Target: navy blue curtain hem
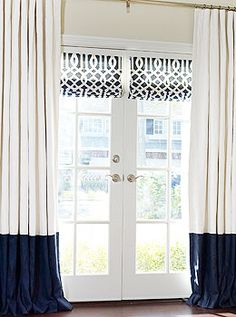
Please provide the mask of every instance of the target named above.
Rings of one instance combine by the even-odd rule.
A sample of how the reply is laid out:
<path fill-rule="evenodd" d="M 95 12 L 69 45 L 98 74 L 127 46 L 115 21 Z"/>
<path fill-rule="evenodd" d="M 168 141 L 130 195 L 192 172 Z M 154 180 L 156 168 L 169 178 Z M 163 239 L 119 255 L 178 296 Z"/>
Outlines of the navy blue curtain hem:
<path fill-rule="evenodd" d="M 217 308 L 227 308 L 236 307 L 236 234 L 210 234 L 208 233 L 198 234 L 190 233 L 190 260 L 191 278 L 192 294 L 186 303 L 192 306 L 197 306 L 210 309 Z"/>
<path fill-rule="evenodd" d="M 68 311 L 72 310 L 72 305 L 65 299 L 62 287 L 59 260 L 59 233 L 49 236 L 37 236 L 0 234 L 0 315 L 12 315 L 17 316 L 31 314 L 47 313 L 64 311 Z"/>
<path fill-rule="evenodd" d="M 225 300 L 223 299 L 221 303 L 221 300 L 220 295 L 213 295 L 203 299 L 201 295 L 197 294 L 192 294 L 186 303 L 190 306 L 195 306 L 206 309 L 215 309 L 219 308 L 221 309 L 236 308 L 236 298 L 231 298 L 228 303 L 223 301 Z"/>
<path fill-rule="evenodd" d="M 0 315 L 7 316 L 23 316 L 33 314 L 58 313 L 57 312 L 71 311 L 74 307 L 64 298 L 58 298 L 60 299 L 51 300 L 49 304 L 48 302 L 47 304 L 42 306 L 42 303 L 32 303 L 31 306 L 24 309 L 22 306 L 19 311 L 15 310 L 12 310 L 12 306 L 5 307 L 4 310 L 0 311 Z"/>

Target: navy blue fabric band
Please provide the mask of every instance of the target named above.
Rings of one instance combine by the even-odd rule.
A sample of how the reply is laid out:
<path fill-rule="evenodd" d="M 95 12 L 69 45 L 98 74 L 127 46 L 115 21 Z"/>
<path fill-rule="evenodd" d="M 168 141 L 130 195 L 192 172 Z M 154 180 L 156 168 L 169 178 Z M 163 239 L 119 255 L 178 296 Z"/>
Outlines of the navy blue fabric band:
<path fill-rule="evenodd" d="M 5 235 L 0 235 L 0 314 L 20 315 L 25 314 L 53 312 L 72 310 L 71 304 L 64 298 L 60 274 L 58 252 L 58 247 L 59 235 L 57 234 L 50 236 Z"/>
<path fill-rule="evenodd" d="M 198 234 L 190 233 L 190 255 L 191 277 L 191 283 L 193 292 L 187 303 L 193 305 L 197 305 L 204 308 L 215 308 L 219 307 L 223 308 L 236 306 L 236 234 L 224 234 L 220 235 L 214 234 Z"/>

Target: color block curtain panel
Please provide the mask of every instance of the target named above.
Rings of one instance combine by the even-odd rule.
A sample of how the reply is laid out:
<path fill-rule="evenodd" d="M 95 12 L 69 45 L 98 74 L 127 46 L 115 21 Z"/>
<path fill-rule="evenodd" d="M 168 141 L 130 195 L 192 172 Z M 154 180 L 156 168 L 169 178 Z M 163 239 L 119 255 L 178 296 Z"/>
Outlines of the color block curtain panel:
<path fill-rule="evenodd" d="M 191 278 L 193 293 L 187 303 L 207 308 L 236 306 L 236 76 L 236 13 L 231 11 L 217 10 L 197 9 L 195 13 L 195 23 L 193 61 L 193 87 L 190 168 L 190 243 Z"/>
<path fill-rule="evenodd" d="M 17 315 L 36 313 L 55 312 L 72 308 L 63 295 L 59 266 L 58 251 L 58 235 L 56 231 L 56 215 L 57 187 L 56 183 L 57 143 L 57 120 L 60 71 L 60 0 L 0 0 L 0 152 L 0 313 Z"/>

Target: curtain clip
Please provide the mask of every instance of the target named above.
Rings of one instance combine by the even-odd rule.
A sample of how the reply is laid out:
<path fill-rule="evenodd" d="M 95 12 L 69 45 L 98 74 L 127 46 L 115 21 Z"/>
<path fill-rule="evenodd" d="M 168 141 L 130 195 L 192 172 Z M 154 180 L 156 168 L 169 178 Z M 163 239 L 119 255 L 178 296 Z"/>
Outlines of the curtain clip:
<path fill-rule="evenodd" d="M 130 13 L 130 10 L 131 5 L 130 1 L 132 0 L 126 0 L 126 3 L 127 13 Z"/>

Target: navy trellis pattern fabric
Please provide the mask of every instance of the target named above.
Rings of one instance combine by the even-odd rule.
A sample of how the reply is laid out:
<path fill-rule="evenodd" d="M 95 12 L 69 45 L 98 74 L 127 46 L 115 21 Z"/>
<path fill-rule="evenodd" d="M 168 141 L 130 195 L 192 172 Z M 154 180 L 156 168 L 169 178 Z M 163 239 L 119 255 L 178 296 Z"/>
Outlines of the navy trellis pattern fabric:
<path fill-rule="evenodd" d="M 192 60 L 148 57 L 130 57 L 131 73 L 131 77 L 129 89 L 129 98 L 132 99 L 148 100 L 169 101 L 175 100 L 176 101 L 181 101 L 190 100 L 192 95 Z"/>
<path fill-rule="evenodd" d="M 79 53 L 68 53 L 64 52 L 62 55 L 61 64 L 61 93 L 66 96 L 85 97 L 110 98 L 111 97 L 118 98 L 122 97 L 123 90 L 121 77 L 122 73 L 122 56 L 115 56 L 99 54 Z"/>

